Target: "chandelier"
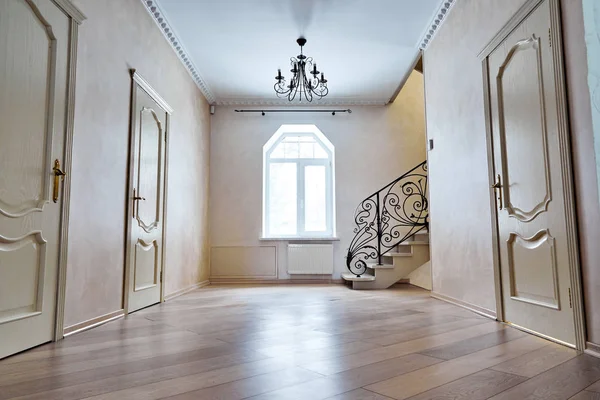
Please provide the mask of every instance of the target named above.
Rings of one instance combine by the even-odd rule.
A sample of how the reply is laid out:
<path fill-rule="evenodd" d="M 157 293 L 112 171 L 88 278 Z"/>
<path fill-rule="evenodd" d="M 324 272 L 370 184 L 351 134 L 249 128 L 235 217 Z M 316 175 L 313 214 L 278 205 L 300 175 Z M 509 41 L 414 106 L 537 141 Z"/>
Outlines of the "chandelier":
<path fill-rule="evenodd" d="M 293 76 L 288 85 L 284 76 L 282 76 L 281 69 L 278 69 L 274 89 L 278 97 L 283 98 L 287 97 L 288 101 L 292 101 L 298 96 L 300 102 L 303 98 L 309 102 L 312 102 L 313 96 L 320 99 L 328 95 L 327 81 L 322 72 L 317 71 L 317 66 L 312 57 L 308 57 L 303 54 L 303 47 L 307 41 L 305 38 L 301 37 L 296 40 L 301 50 L 300 55 L 290 58 Z"/>

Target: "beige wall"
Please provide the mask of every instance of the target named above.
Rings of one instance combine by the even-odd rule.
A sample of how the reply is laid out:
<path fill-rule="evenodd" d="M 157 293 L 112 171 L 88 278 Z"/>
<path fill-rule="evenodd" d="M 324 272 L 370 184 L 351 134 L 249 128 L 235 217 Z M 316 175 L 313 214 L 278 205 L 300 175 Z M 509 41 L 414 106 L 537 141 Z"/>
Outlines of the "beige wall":
<path fill-rule="evenodd" d="M 431 209 L 431 235 L 433 291 L 490 310 L 495 311 L 491 224 L 481 64 L 476 55 L 526 0 L 458 0 L 431 44 L 425 53 L 424 62 L 426 97 L 427 131 L 429 138 L 434 140 L 434 150 L 429 152 L 430 195 Z"/>
<path fill-rule="evenodd" d="M 355 210 L 360 201 L 425 159 L 425 146 L 423 94 L 423 79 L 421 74 L 413 73 L 394 104 L 384 107 L 352 107 L 353 114 L 268 114 L 264 117 L 259 114 L 239 114 L 229 107 L 218 107 L 212 121 L 211 146 L 210 239 L 212 248 L 218 247 L 218 260 L 227 260 L 227 246 L 231 254 L 231 263 L 221 262 L 212 266 L 212 275 L 222 277 L 235 276 L 289 279 L 286 269 L 285 242 L 260 242 L 262 223 L 262 147 L 282 124 L 316 124 L 335 146 L 337 231 L 340 241 L 334 243 L 334 274 L 323 278 L 339 280 L 341 272 L 346 272 L 345 254 L 353 235 Z M 265 254 L 265 261 L 239 266 L 234 272 L 230 266 L 241 252 L 256 255 Z M 257 246 L 275 246 L 277 250 L 277 261 L 273 262 L 272 251 L 259 252 L 246 249 Z"/>
<path fill-rule="evenodd" d="M 69 326 L 122 308 L 124 261 L 125 209 L 131 80 L 128 69 L 135 67 L 174 109 L 171 123 L 170 140 L 166 258 L 165 295 L 208 279 L 208 224 L 207 213 L 210 122 L 207 103 L 139 0 L 75 0 L 74 3 L 89 17 L 80 28 L 73 158 L 73 167 L 65 326 Z"/>
<path fill-rule="evenodd" d="M 492 239 L 481 64 L 477 57 L 479 52 L 526 0 L 458 0 L 424 56 L 428 137 L 435 140 L 435 150 L 429 151 L 433 290 L 444 295 L 490 310 L 495 310 L 493 267 L 492 262 Z M 582 263 L 586 299 L 589 336 L 596 341 L 600 341 L 600 309 L 594 314 L 589 306 L 600 303 L 600 272 L 598 268 L 600 257 L 600 223 L 589 100 L 586 83 L 585 46 L 583 39 L 583 26 L 581 0 L 562 0 L 565 50 L 573 148 Z"/>
<path fill-rule="evenodd" d="M 597 175 L 590 98 L 587 82 L 586 46 L 584 38 L 583 17 L 581 0 L 563 0 L 563 20 L 570 120 L 575 169 L 574 174 L 576 186 L 580 248 L 588 340 L 599 345 L 600 343 L 600 267 L 600 207 L 598 192 Z"/>

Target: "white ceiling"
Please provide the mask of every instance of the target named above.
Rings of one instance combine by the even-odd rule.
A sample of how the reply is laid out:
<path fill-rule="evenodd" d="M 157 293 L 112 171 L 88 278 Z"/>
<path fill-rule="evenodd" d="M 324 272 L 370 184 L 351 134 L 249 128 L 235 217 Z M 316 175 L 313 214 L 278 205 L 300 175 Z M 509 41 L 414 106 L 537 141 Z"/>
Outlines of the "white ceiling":
<path fill-rule="evenodd" d="M 210 102 L 218 104 L 267 104 L 278 100 L 273 89 L 277 68 L 281 68 L 289 80 L 289 58 L 300 53 L 296 40 L 300 35 L 307 38 L 304 54 L 313 57 L 329 82 L 330 95 L 325 98 L 328 104 L 384 104 L 391 98 L 414 61 L 424 37 L 430 30 L 440 12 L 446 13 L 442 0 L 151 0 L 143 0 L 157 21 L 171 41 L 191 70 Z"/>

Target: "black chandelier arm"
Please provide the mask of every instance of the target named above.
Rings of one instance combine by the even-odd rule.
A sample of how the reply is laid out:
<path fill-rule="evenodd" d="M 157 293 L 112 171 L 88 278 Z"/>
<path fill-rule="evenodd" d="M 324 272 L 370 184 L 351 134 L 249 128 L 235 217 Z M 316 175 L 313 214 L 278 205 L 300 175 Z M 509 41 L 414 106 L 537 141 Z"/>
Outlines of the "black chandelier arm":
<path fill-rule="evenodd" d="M 286 84 L 285 80 L 281 80 L 283 81 L 276 82 L 274 86 L 274 89 L 278 97 L 286 97 L 290 90 L 285 88 Z"/>

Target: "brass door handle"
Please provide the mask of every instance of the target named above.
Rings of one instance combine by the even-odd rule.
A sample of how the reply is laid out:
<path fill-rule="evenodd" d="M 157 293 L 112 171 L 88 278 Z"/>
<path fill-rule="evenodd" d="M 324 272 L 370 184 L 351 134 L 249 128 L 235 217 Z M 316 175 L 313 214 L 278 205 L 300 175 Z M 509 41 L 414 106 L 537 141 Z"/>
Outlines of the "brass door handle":
<path fill-rule="evenodd" d="M 56 203 L 58 202 L 60 180 L 64 180 L 66 173 L 60 169 L 60 162 L 57 158 L 54 163 L 53 171 L 54 173 L 53 197 L 53 202 Z"/>
<path fill-rule="evenodd" d="M 498 190 L 498 197 L 497 197 L 499 209 L 502 210 L 503 206 L 502 201 L 502 187 L 501 178 L 499 174 L 498 173 L 496 180 L 496 182 L 490 187 L 495 190 L 494 191 Z"/>

